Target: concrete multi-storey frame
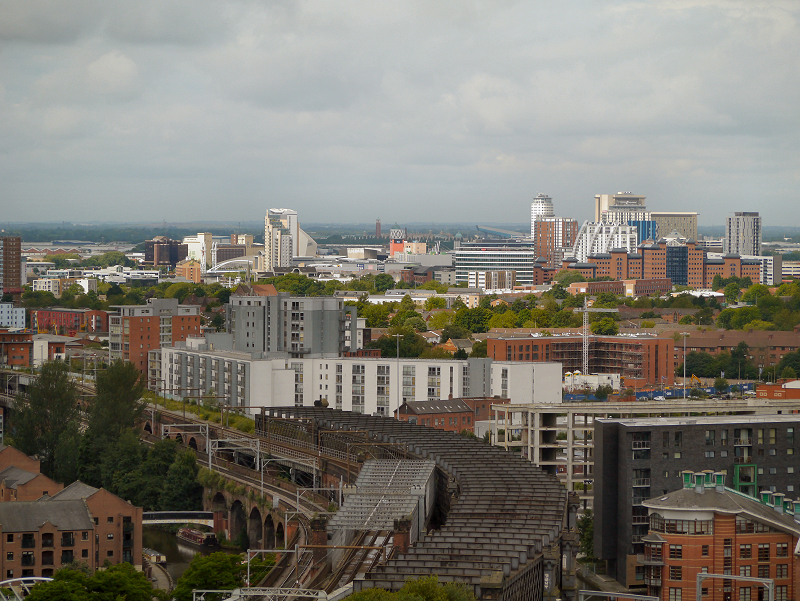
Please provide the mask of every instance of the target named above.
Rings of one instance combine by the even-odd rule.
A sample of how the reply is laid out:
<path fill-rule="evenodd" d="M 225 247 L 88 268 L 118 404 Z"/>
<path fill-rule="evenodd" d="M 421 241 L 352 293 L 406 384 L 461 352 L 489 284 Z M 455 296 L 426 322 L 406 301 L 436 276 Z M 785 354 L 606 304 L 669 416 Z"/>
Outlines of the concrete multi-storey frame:
<path fill-rule="evenodd" d="M 763 491 L 782 493 L 792 497 L 800 492 L 800 415 L 755 414 L 622 419 L 597 419 L 594 423 L 594 471 L 595 555 L 607 561 L 609 573 L 625 586 L 642 586 L 645 570 L 636 557 L 644 552 L 644 537 L 648 531 L 646 500 L 678 490 L 682 487 L 681 471 L 708 469 L 726 474 L 732 488 L 742 493 L 755 496 Z M 791 401 L 764 401 L 760 399 L 746 402 L 752 409 L 760 412 L 795 409 Z M 736 411 L 742 404 L 728 401 L 731 411 Z M 708 403 L 703 401 L 702 411 L 709 411 Z"/>

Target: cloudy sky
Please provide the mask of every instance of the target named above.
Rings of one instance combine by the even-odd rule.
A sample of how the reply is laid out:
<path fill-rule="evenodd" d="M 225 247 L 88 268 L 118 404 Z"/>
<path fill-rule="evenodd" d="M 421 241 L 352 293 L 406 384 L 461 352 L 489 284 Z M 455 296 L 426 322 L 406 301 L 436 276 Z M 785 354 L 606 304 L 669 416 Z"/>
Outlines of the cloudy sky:
<path fill-rule="evenodd" d="M 270 206 L 295 208 L 305 222 L 435 221 L 526 222 L 532 197 L 541 191 L 553 197 L 559 215 L 590 219 L 594 194 L 629 191 L 646 196 L 653 210 L 698 210 L 701 225 L 722 224 L 726 213 L 737 210 L 760 210 L 767 225 L 800 225 L 800 3 L 796 0 L 646 0 L 633 2 L 516 0 L 429 0 L 394 2 L 367 0 L 0 0 L 0 207 L 3 221 L 259 220 Z"/>

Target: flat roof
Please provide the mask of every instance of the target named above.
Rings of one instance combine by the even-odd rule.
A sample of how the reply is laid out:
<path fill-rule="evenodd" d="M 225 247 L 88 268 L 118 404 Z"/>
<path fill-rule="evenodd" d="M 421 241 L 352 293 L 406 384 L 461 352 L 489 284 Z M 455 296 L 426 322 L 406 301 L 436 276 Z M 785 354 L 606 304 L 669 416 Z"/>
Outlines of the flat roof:
<path fill-rule="evenodd" d="M 706 416 L 661 417 L 651 418 L 599 418 L 595 421 L 621 424 L 629 427 L 638 426 L 676 426 L 742 423 L 746 424 L 753 423 L 761 424 L 775 422 L 800 422 L 800 414 L 760 414 L 756 415 L 728 415 Z"/>

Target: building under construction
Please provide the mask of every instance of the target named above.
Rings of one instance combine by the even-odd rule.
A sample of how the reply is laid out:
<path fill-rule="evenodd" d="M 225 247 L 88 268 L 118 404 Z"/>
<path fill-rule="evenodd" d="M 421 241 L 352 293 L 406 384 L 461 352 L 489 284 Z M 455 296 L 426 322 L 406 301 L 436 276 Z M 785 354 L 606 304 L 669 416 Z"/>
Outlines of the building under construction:
<path fill-rule="evenodd" d="M 671 386 L 674 382 L 674 340 L 669 337 L 655 337 L 651 335 L 588 336 L 588 369 L 584 369 L 583 356 L 584 338 L 577 334 L 547 336 L 535 333 L 521 336 L 508 336 L 487 339 L 487 356 L 495 360 L 536 362 L 541 361 L 553 361 L 562 363 L 563 372 L 610 373 L 620 374 L 626 386 L 636 387 L 649 386 Z"/>

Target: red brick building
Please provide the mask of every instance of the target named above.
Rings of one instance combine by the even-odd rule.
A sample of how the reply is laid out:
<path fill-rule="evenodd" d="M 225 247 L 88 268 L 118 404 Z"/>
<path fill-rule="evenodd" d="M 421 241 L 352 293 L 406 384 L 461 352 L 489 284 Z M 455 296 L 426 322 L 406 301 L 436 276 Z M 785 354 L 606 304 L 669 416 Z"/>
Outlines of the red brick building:
<path fill-rule="evenodd" d="M 800 535 L 800 525 L 795 519 L 795 510 L 800 511 L 800 502 L 785 500 L 782 493 L 762 492 L 758 499 L 724 487 L 724 474 L 707 472 L 699 473 L 683 472 L 684 488 L 643 502 L 649 513 L 649 533 L 643 537 L 645 552 L 639 562 L 645 566 L 645 584 L 650 595 L 659 597 L 663 601 L 691 601 L 696 598 L 696 580 L 699 573 L 717 574 L 774 579 L 776 601 L 788 601 L 796 598 L 798 581 L 800 577 L 800 559 L 795 553 Z M 767 590 L 756 582 L 731 579 L 710 578 L 702 582 L 701 600 L 706 601 L 761 601 L 767 598 Z"/>
<path fill-rule="evenodd" d="M 63 337 L 50 337 L 46 335 L 38 335 L 33 331 L 17 332 L 6 330 L 0 330 L 0 364 L 21 367 L 29 367 L 36 366 L 35 355 L 41 359 L 50 361 L 59 358 L 64 358 L 66 350 L 66 344 Z"/>
<path fill-rule="evenodd" d="M 491 404 L 508 404 L 510 399 L 475 397 L 443 400 L 415 401 L 405 401 L 395 412 L 396 419 L 447 431 L 460 432 L 464 430 L 474 432 L 475 426 L 475 421 L 491 419 Z"/>
<path fill-rule="evenodd" d="M 149 351 L 165 346 L 172 346 L 177 342 L 185 341 L 189 337 L 195 337 L 201 334 L 200 314 L 198 306 L 179 305 L 177 299 L 149 299 L 147 305 L 128 305 L 117 307 L 118 311 L 116 315 L 112 314 L 109 319 L 109 361 L 120 359 L 131 362 L 143 373 L 147 373 L 147 360 Z"/>
<path fill-rule="evenodd" d="M 670 337 L 634 336 L 591 336 L 589 340 L 589 373 L 619 373 L 624 379 L 626 386 L 662 385 L 671 386 L 674 382 L 674 340 Z M 500 361 L 561 361 L 564 373 L 583 369 L 582 360 L 583 339 L 580 335 L 568 336 L 552 336 L 487 338 L 487 357 Z"/>
<path fill-rule="evenodd" d="M 691 328 L 686 331 L 691 335 L 686 338 L 686 352 L 704 352 L 715 356 L 723 352 L 731 352 L 742 342 L 747 343 L 749 350 L 749 359 L 758 367 L 767 372 L 771 381 L 777 374 L 772 374 L 771 369 L 775 367 L 786 354 L 800 350 L 800 337 L 798 331 L 724 330 L 699 331 Z M 674 346 L 675 365 L 680 365 L 683 361 L 683 342 L 679 339 Z M 729 378 L 736 378 L 736 374 L 725 374 Z"/>
<path fill-rule="evenodd" d="M 40 333 L 45 332 L 58 333 L 73 336 L 81 332 L 90 332 L 95 333 L 108 332 L 109 312 L 99 310 L 60 308 L 50 308 L 46 309 L 30 309 L 30 327 Z"/>
<path fill-rule="evenodd" d="M 0 236 L 0 293 L 5 294 L 11 294 L 17 297 L 22 293 L 21 284 L 22 280 L 21 263 L 21 238 L 17 236 Z"/>

